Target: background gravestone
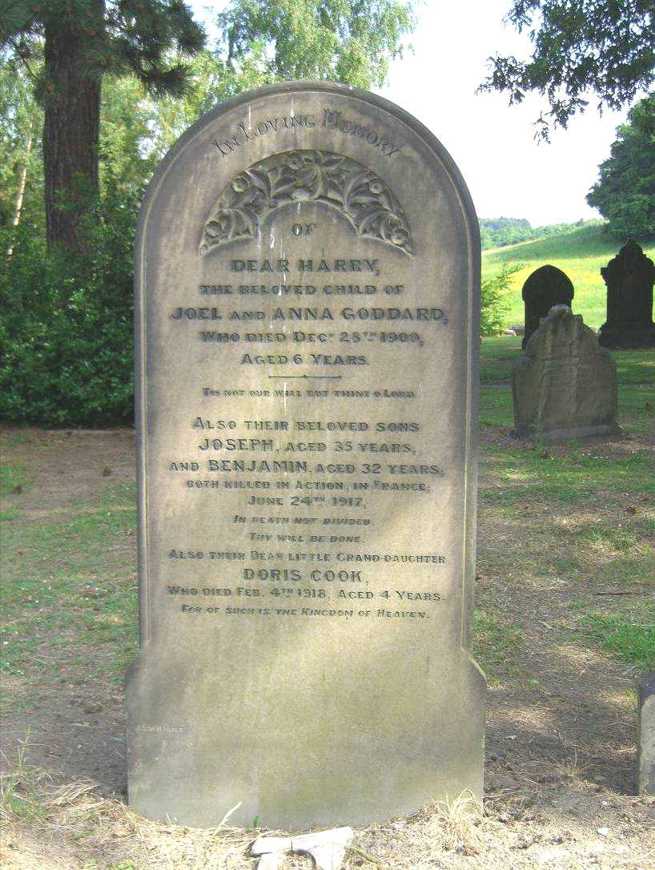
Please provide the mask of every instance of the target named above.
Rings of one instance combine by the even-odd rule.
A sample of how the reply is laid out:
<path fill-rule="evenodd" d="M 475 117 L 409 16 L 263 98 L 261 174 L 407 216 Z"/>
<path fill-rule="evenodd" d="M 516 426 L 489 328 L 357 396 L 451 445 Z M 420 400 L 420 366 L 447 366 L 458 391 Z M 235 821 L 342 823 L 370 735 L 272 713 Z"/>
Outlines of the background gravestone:
<path fill-rule="evenodd" d="M 616 366 L 608 351 L 599 347 L 597 338 L 593 330 L 584 325 L 581 315 L 573 315 L 567 306 L 555 306 L 532 336 L 523 355 L 513 364 L 512 379 L 515 431 L 517 437 L 536 437 L 545 441 L 621 434 L 616 422 L 617 404 L 617 389 Z"/>
<path fill-rule="evenodd" d="M 553 265 L 544 265 L 533 272 L 527 279 L 522 288 L 525 315 L 524 335 L 521 348 L 525 349 L 528 341 L 533 332 L 538 329 L 541 320 L 547 316 L 551 308 L 556 305 L 566 305 L 570 307 L 574 294 L 574 288 L 572 282 L 563 271 Z"/>
<path fill-rule="evenodd" d="M 601 268 L 601 274 L 607 287 L 607 318 L 599 333 L 600 344 L 606 347 L 625 348 L 655 347 L 655 325 L 653 321 L 653 286 L 655 282 L 655 266 L 652 260 L 644 255 L 642 248 L 635 241 L 629 241 L 605 267 Z"/>
<path fill-rule="evenodd" d="M 484 678 L 468 653 L 475 524 L 480 242 L 471 200 L 452 160 L 427 129 L 393 104 L 364 92 L 325 83 L 290 83 L 252 92 L 224 104 L 190 129 L 161 165 L 143 206 L 137 264 L 140 467 L 140 578 L 141 650 L 128 684 L 129 802 L 142 814 L 192 825 L 216 825 L 231 809 L 230 823 L 291 827 L 372 821 L 415 810 L 430 799 L 482 794 Z"/>
<path fill-rule="evenodd" d="M 638 792 L 643 794 L 655 795 L 655 673 L 649 673 L 643 676 L 639 691 L 639 747 Z"/>

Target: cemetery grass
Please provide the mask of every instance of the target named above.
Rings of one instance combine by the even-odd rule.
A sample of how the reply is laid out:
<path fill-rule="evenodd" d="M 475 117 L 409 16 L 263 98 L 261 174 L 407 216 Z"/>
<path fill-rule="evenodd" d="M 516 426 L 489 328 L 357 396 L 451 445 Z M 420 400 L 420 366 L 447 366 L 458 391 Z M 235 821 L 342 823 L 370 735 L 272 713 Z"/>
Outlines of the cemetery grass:
<path fill-rule="evenodd" d="M 489 678 L 485 809 L 482 813 L 464 799 L 449 806 L 427 806 L 412 817 L 358 830 L 344 866 L 402 868 L 655 867 L 654 802 L 635 795 L 636 681 L 641 671 L 655 668 L 655 394 L 652 352 L 616 353 L 620 375 L 620 419 L 626 438 L 558 446 L 528 445 L 512 440 L 509 371 L 521 339 L 500 337 L 482 343 L 481 464 L 475 654 Z M 146 821 L 125 807 L 123 673 L 136 651 L 136 612 L 134 440 L 130 430 L 94 433 L 3 430 L 0 493 L 4 625 L 1 644 L 3 734 L 0 863 L 8 868 L 231 868 L 252 867 L 246 848 L 257 832 L 232 829 L 228 819 L 214 830 L 200 831 Z"/>
<path fill-rule="evenodd" d="M 563 270 L 569 277 L 574 285 L 575 293 L 572 305 L 574 313 L 583 315 L 584 322 L 597 330 L 605 321 L 606 311 L 606 288 L 599 270 L 620 251 L 620 243 L 607 234 L 603 225 L 591 225 L 563 234 L 484 251 L 482 259 L 483 277 L 489 277 L 499 272 L 504 265 L 522 267 L 511 278 L 505 297 L 506 305 L 504 320 L 505 326 L 522 325 L 524 321 L 524 313 L 521 290 L 526 279 L 536 269 L 547 264 L 553 265 Z M 644 251 L 651 259 L 655 259 L 655 245 L 651 242 L 642 244 Z"/>

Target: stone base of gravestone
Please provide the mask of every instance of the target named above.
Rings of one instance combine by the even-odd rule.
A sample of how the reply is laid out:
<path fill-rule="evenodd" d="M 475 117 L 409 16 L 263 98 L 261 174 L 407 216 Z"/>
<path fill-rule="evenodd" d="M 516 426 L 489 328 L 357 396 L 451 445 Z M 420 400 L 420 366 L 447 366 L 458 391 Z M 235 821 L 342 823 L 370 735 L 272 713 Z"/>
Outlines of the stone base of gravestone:
<path fill-rule="evenodd" d="M 599 335 L 599 342 L 603 347 L 615 349 L 637 349 L 655 347 L 655 324 L 651 327 L 638 327 L 634 328 L 624 327 L 611 328 L 606 324 L 600 328 Z"/>
<path fill-rule="evenodd" d="M 529 341 L 524 355 L 515 363 L 512 374 L 515 435 L 521 438 L 532 438 L 549 442 L 591 437 L 620 435 L 621 431 L 616 421 L 617 409 L 617 389 L 616 366 L 607 350 L 600 348 L 595 333 L 584 324 L 581 315 L 573 315 L 568 306 L 553 306 Z"/>
<path fill-rule="evenodd" d="M 655 671 L 644 676 L 641 684 L 639 694 L 639 756 L 638 779 L 638 793 L 643 794 L 655 795 Z"/>

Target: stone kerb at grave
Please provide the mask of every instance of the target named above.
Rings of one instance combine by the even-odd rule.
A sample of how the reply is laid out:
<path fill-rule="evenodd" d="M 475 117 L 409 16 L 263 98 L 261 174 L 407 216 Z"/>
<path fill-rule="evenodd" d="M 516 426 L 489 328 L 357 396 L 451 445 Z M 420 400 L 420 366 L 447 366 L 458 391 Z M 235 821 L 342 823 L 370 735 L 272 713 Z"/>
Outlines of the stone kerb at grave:
<path fill-rule="evenodd" d="M 128 684 L 129 802 L 147 816 L 193 825 L 216 825 L 229 812 L 231 824 L 293 827 L 364 823 L 414 811 L 432 798 L 455 799 L 464 789 L 482 795 L 484 680 L 468 651 L 475 552 L 476 454 L 479 329 L 479 234 L 469 195 L 450 157 L 428 131 L 398 107 L 369 93 L 325 83 L 294 83 L 258 90 L 228 102 L 193 126 L 162 163 L 143 206 L 137 262 L 141 650 Z"/>
<path fill-rule="evenodd" d="M 638 793 L 655 796 L 655 673 L 651 672 L 643 676 L 639 689 L 639 741 L 638 764 Z"/>
<path fill-rule="evenodd" d="M 570 307 L 574 294 L 574 288 L 572 282 L 563 271 L 553 265 L 544 265 L 533 272 L 526 280 L 522 289 L 522 298 L 524 302 L 524 336 L 521 344 L 524 350 L 532 333 L 538 329 L 541 321 L 555 305 L 565 305 Z"/>
<path fill-rule="evenodd" d="M 642 248 L 635 241 L 629 241 L 605 267 L 601 268 L 601 274 L 607 287 L 607 318 L 600 330 L 599 339 L 601 345 L 612 348 L 640 348 L 655 347 L 655 325 L 653 321 L 653 287 L 655 283 L 655 266 L 652 260 L 644 255 Z"/>
<path fill-rule="evenodd" d="M 552 441 L 599 436 L 614 436 L 622 434 L 616 422 L 617 408 L 617 389 L 616 366 L 608 351 L 600 347 L 594 331 L 585 325 L 581 316 L 573 314 L 567 306 L 554 306 L 529 341 L 525 353 L 515 362 L 512 373 L 512 384 L 515 430 L 516 436 Z"/>

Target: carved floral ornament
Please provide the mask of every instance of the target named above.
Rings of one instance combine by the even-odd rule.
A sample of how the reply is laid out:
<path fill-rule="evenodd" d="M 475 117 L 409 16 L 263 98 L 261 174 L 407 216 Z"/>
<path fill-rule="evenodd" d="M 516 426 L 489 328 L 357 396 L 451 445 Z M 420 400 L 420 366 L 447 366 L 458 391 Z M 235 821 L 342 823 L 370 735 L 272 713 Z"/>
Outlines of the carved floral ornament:
<path fill-rule="evenodd" d="M 411 256 L 413 252 L 411 235 L 407 220 L 397 200 L 387 185 L 372 171 L 350 158 L 330 152 L 315 150 L 295 150 L 274 155 L 255 164 L 232 178 L 221 194 L 204 227 L 200 251 L 205 254 L 229 242 L 256 238 L 263 220 L 275 209 L 293 202 L 319 202 L 334 208 L 346 218 L 359 236 L 376 239 L 392 246 Z"/>

